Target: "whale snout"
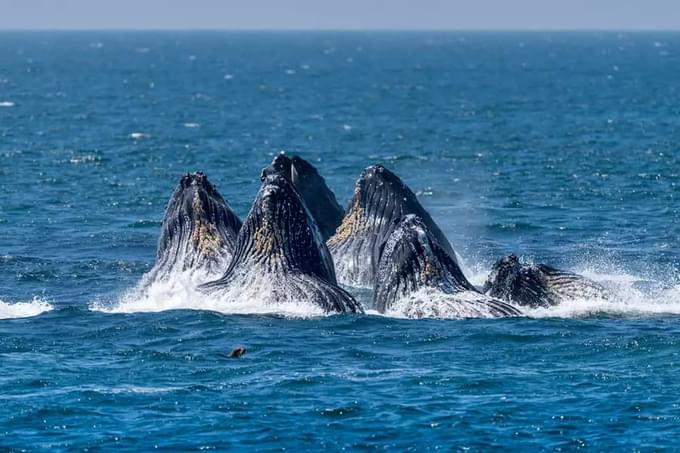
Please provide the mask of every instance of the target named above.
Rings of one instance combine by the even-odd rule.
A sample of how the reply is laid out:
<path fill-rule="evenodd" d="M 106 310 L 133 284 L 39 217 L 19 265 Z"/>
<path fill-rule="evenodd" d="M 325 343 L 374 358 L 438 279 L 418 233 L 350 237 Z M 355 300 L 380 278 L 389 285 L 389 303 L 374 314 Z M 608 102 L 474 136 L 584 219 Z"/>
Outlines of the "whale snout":
<path fill-rule="evenodd" d="M 180 186 L 185 189 L 192 187 L 200 187 L 206 189 L 208 189 L 211 185 L 205 173 L 198 171 L 199 172 L 187 173 L 181 177 Z"/>
<path fill-rule="evenodd" d="M 262 170 L 260 178 L 263 183 L 268 176 L 281 175 L 290 180 L 291 178 L 291 173 L 292 163 L 291 159 L 284 154 L 282 152 L 275 156 L 275 157 L 270 165 Z"/>

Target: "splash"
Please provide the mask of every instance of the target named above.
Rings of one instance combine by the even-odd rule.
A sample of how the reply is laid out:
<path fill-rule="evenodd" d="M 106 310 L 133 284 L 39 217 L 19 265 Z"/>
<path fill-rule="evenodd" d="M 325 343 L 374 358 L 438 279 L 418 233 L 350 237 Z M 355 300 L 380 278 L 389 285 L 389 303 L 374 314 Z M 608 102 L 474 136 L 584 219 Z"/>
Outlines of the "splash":
<path fill-rule="evenodd" d="M 454 295 L 441 292 L 437 288 L 423 287 L 411 294 L 398 300 L 384 314 L 389 317 L 415 319 L 425 318 L 442 319 L 487 318 L 499 318 L 497 307 L 489 303 L 490 298 L 481 294 L 471 291 L 463 291 Z"/>
<path fill-rule="evenodd" d="M 586 267 L 575 271 L 600 284 L 609 290 L 613 296 L 609 299 L 577 299 L 567 300 L 553 307 L 530 309 L 526 308 L 522 311 L 528 316 L 534 318 L 583 318 L 606 315 L 613 316 L 644 316 L 668 314 L 675 315 L 680 314 L 680 283 L 670 287 L 662 281 L 649 279 L 642 276 L 624 272 L 611 273 L 611 271 L 599 272 L 590 267 Z"/>
<path fill-rule="evenodd" d="M 212 311 L 227 314 L 267 314 L 293 318 L 307 318 L 327 315 L 320 308 L 303 301 L 283 300 L 274 302 L 269 299 L 274 290 L 273 283 L 262 279 L 250 282 L 231 291 L 208 294 L 196 289 L 199 284 L 219 277 L 198 272 L 177 272 L 165 279 L 154 282 L 144 288 L 140 286 L 127 292 L 118 300 L 112 302 L 94 301 L 89 306 L 89 310 L 110 313 L 158 312 L 183 309 Z"/>
<path fill-rule="evenodd" d="M 38 298 L 34 298 L 31 302 L 26 302 L 8 303 L 0 300 L 0 319 L 13 319 L 31 317 L 53 310 L 53 306 L 43 299 Z"/>
<path fill-rule="evenodd" d="M 569 270 L 598 283 L 607 289 L 613 297 L 607 299 L 589 298 L 591 299 L 577 298 L 564 301 L 556 306 L 545 308 L 537 308 L 519 307 L 526 316 L 533 318 L 585 318 L 597 316 L 644 316 L 668 314 L 680 314 L 680 284 L 674 271 L 656 268 L 647 270 L 645 274 L 633 272 L 615 260 L 590 263 L 582 263 Z M 481 265 L 472 265 L 465 269 L 471 282 L 478 286 L 482 284 L 490 270 Z"/>

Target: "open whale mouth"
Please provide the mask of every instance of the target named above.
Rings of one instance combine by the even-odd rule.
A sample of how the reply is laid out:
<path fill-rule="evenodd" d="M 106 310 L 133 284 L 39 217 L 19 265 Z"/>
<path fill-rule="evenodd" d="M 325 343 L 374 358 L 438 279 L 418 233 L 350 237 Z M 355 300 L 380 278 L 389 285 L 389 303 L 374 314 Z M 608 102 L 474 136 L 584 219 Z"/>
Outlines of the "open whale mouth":
<path fill-rule="evenodd" d="M 181 178 L 168 205 L 162 227 L 157 254 L 157 261 L 175 266 L 180 262 L 189 267 L 195 266 L 205 258 L 212 260 L 220 259 L 230 253 L 241 223 L 225 201 L 203 172 L 186 173 Z"/>
<path fill-rule="evenodd" d="M 339 205 L 333 193 L 315 167 L 307 161 L 298 156 L 290 157 L 281 153 L 274 157 L 270 165 L 262 170 L 261 179 L 263 183 L 268 176 L 279 175 L 285 178 L 295 189 L 302 201 L 314 220 L 324 240 L 333 235 L 341 223 L 345 213 L 343 208 Z"/>

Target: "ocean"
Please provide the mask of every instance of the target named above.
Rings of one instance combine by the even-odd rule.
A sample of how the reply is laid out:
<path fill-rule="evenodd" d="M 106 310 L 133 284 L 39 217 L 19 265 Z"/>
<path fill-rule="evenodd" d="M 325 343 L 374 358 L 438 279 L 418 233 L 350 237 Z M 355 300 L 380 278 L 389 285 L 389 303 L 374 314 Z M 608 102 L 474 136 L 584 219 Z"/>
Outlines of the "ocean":
<path fill-rule="evenodd" d="M 285 450 L 625 450 L 675 449 L 680 432 L 680 88 L 680 33 L 633 32 L 165 32 L 2 32 L 0 36 L 0 451 Z M 141 298 L 134 288 L 152 266 L 164 208 L 182 173 L 203 170 L 240 217 L 244 219 L 260 185 L 259 172 L 280 151 L 304 157 L 315 165 L 344 205 L 362 168 L 379 162 L 403 177 L 450 240 L 470 281 L 481 285 L 495 260 L 510 253 L 586 275 L 617 294 L 611 301 L 578 300 L 511 319 L 409 320 L 376 314 L 323 316 L 314 311 L 268 312 L 254 299 L 247 304 L 202 306 L 181 280 Z M 248 350 L 240 359 L 226 357 L 236 345 Z M 371 291 L 351 291 L 368 305 Z"/>

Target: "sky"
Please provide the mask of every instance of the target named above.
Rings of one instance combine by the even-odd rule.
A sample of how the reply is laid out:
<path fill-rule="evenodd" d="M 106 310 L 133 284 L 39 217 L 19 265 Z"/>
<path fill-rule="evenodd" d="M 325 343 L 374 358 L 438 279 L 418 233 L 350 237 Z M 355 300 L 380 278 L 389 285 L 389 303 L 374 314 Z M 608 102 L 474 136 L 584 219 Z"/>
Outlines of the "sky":
<path fill-rule="evenodd" d="M 621 30 L 680 30 L 680 0 L 0 0 L 0 29 L 222 29 L 233 30 L 254 29 L 371 30 L 375 29 L 412 30 L 570 30 L 574 29 Z"/>

